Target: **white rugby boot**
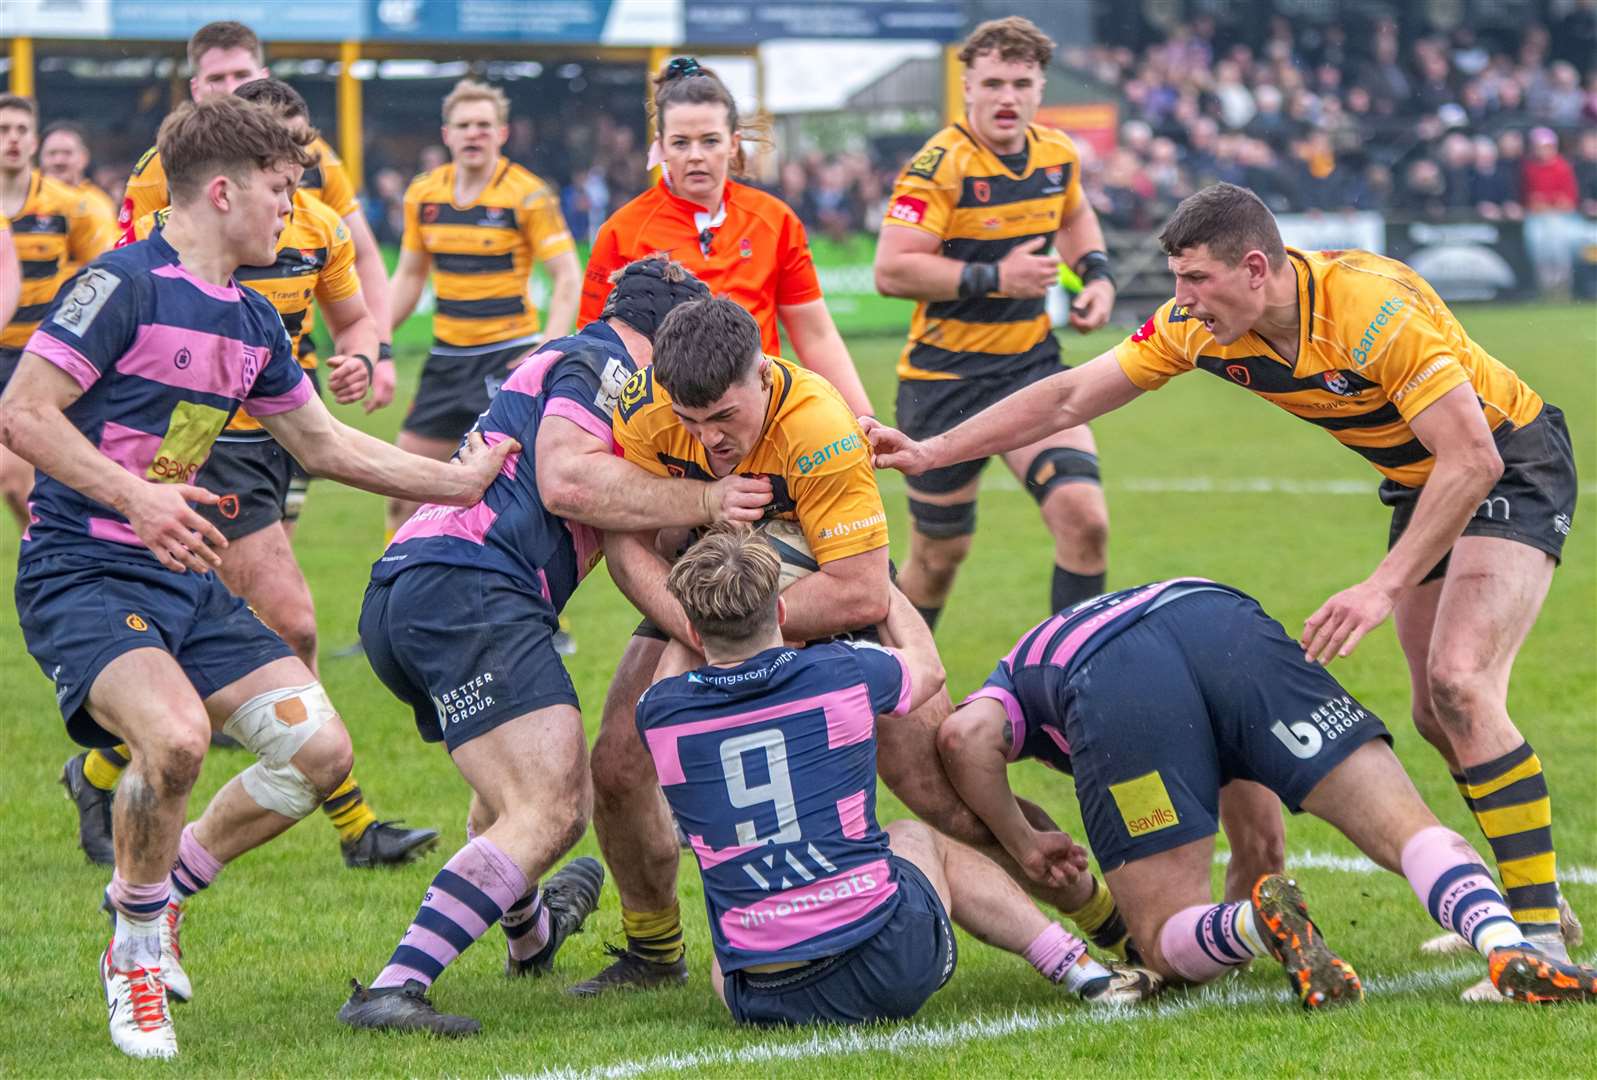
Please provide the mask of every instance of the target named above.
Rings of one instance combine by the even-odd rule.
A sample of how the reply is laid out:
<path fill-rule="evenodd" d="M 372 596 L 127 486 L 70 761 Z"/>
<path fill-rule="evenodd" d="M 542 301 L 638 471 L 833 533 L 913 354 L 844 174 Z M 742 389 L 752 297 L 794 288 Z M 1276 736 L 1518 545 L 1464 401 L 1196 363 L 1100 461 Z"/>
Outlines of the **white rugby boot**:
<path fill-rule="evenodd" d="M 182 902 L 172 901 L 167 906 L 160 920 L 160 976 L 170 998 L 183 1003 L 190 1002 L 193 993 L 191 982 L 182 965 L 181 929 L 185 916 L 185 907 Z"/>
<path fill-rule="evenodd" d="M 112 959 L 113 944 L 109 942 L 100 962 L 100 971 L 108 1008 L 108 1025 L 113 1044 L 126 1055 L 137 1058 L 174 1058 L 178 1052 L 175 1032 L 167 1006 L 166 990 L 159 968 L 116 969 Z"/>

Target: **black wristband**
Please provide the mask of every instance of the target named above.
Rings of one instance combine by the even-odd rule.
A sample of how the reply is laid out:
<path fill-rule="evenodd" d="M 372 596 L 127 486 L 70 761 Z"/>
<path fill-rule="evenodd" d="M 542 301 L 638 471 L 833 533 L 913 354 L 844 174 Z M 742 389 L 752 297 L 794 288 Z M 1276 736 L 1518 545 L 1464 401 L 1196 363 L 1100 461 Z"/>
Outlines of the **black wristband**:
<path fill-rule="evenodd" d="M 1101 250 L 1094 250 L 1083 255 L 1076 263 L 1074 269 L 1084 285 L 1098 279 L 1107 279 L 1113 287 L 1116 284 L 1107 254 Z"/>
<path fill-rule="evenodd" d="M 393 352 L 391 344 L 387 343 L 380 343 L 378 347 L 378 362 L 388 362 L 393 360 Z"/>
<path fill-rule="evenodd" d="M 361 361 L 364 365 L 366 369 L 368 377 L 368 382 L 370 382 L 374 371 L 374 365 L 372 360 L 364 354 L 360 353 L 353 353 L 353 357 Z"/>
<path fill-rule="evenodd" d="M 983 297 L 998 290 L 999 284 L 999 275 L 997 266 L 991 263 L 969 262 L 964 265 L 959 279 L 958 292 L 959 298 Z"/>

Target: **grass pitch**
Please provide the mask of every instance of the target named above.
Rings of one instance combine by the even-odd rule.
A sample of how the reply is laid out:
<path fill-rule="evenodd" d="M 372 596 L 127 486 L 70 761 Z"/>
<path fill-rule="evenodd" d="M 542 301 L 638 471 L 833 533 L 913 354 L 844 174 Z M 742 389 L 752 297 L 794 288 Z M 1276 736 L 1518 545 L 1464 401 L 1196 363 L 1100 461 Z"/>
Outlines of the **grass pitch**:
<path fill-rule="evenodd" d="M 95 965 L 107 932 L 97 906 L 108 873 L 85 864 L 75 846 L 74 817 L 54 779 L 73 747 L 65 737 L 48 683 L 24 652 L 10 601 L 0 607 L 0 715 L 10 748 L 0 794 L 0 861 L 10 886 L 0 913 L 0 995 L 9 1021 L 0 1035 L 0 1075 L 497 1076 L 548 1072 L 618 1076 L 680 1072 L 721 1075 L 1172 1075 L 1395 1074 L 1511 1076 L 1591 1074 L 1597 1061 L 1597 1011 L 1460 1005 L 1456 993 L 1483 969 L 1465 959 L 1427 960 L 1415 947 L 1434 930 L 1402 879 L 1370 870 L 1330 828 L 1303 818 L 1289 823 L 1289 859 L 1328 938 L 1364 975 L 1370 996 L 1362 1008 L 1322 1017 L 1301 1016 L 1274 964 L 1261 963 L 1205 992 L 1171 994 L 1153 1009 L 1104 1016 L 1047 987 L 1022 961 L 963 938 L 957 975 L 912 1024 L 859 1031 L 752 1033 L 735 1030 L 708 985 L 708 938 L 695 868 L 684 859 L 680 885 L 693 979 L 681 990 L 576 1003 L 560 991 L 603 965 L 602 942 L 621 940 L 614 890 L 546 982 L 504 980 L 497 930 L 449 969 L 434 994 L 440 1007 L 480 1017 L 486 1033 L 465 1043 L 351 1033 L 333 1020 L 353 975 L 367 981 L 383 964 L 430 879 L 462 839 L 468 792 L 441 748 L 420 743 L 412 722 L 360 660 L 327 655 L 354 639 L 359 600 L 382 537 L 380 500 L 321 482 L 313 487 L 297 545 L 320 608 L 324 681 L 355 737 L 358 776 L 379 814 L 442 828 L 445 843 L 422 863 L 394 871 L 346 871 L 322 814 L 233 865 L 192 905 L 184 942 L 197 1000 L 175 1012 L 182 1055 L 176 1066 L 134 1064 L 110 1047 Z M 1111 512 L 1111 587 L 1182 574 L 1206 575 L 1247 589 L 1292 631 L 1331 593 L 1362 578 L 1384 552 L 1388 517 L 1373 495 L 1378 475 L 1323 434 L 1240 391 L 1196 373 L 1096 424 Z M 1567 893 L 1597 931 L 1597 532 L 1583 507 L 1545 609 L 1516 669 L 1510 708 L 1546 763 Z M 954 694 L 969 692 L 1047 604 L 1051 546 L 1030 498 L 998 463 L 988 469 L 977 541 L 938 635 Z M 1588 503 L 1597 471 L 1597 321 L 1590 306 L 1465 309 L 1469 331 L 1568 414 Z M 1441 763 L 1409 725 L 1407 675 L 1389 623 L 1332 670 L 1391 726 L 1412 776 L 1441 818 L 1485 850 Z M 593 729 L 615 658 L 637 617 L 598 571 L 567 609 L 580 651 L 568 662 Z M 850 343 L 879 408 L 890 414 L 897 340 L 863 339 Z M 1015 786 L 1078 826 L 1067 778 L 1023 765 Z M 908 551 L 903 482 L 893 473 L 881 475 L 898 558 Z M 194 796 L 193 813 L 247 758 L 215 753 Z M 397 407 L 370 418 L 353 408 L 343 418 L 388 438 L 401 419 Z M 17 535 L 10 520 L 0 523 L 0 580 L 10 589 Z M 1078 361 L 1113 343 L 1109 332 L 1065 344 Z M 401 350 L 402 400 L 417 376 L 419 348 Z M 883 788 L 883 820 L 904 812 Z M 590 833 L 577 852 L 598 854 Z"/>

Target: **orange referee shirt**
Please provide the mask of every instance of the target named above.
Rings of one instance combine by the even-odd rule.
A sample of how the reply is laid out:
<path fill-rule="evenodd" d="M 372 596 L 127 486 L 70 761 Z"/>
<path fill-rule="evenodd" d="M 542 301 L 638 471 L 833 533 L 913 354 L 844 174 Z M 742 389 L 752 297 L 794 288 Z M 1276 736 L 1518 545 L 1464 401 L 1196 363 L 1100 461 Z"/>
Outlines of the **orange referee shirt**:
<path fill-rule="evenodd" d="M 796 214 L 781 199 L 728 179 L 723 196 L 724 217 L 718 224 L 697 204 L 673 194 L 663 180 L 620 208 L 601 227 L 592 247 L 583 286 L 578 326 L 598 320 L 611 288 L 609 275 L 634 260 L 662 251 L 691 270 L 714 294 L 731 299 L 753 315 L 761 328 L 763 352 L 775 356 L 780 350 L 776 315 L 778 307 L 805 303 L 823 298 L 805 231 Z M 707 252 L 699 239 L 704 227 L 695 218 L 703 218 L 711 235 Z"/>

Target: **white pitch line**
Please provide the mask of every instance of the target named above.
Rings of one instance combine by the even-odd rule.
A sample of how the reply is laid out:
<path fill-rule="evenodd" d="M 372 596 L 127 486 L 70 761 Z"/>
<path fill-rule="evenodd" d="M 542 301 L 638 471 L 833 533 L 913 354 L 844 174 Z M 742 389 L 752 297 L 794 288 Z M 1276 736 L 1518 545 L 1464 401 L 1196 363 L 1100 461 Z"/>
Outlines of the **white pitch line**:
<path fill-rule="evenodd" d="M 1297 852 L 1289 850 L 1286 861 L 1288 870 L 1303 869 L 1319 869 L 1353 873 L 1373 874 L 1384 873 L 1380 867 L 1365 857 L 1310 851 Z M 1597 867 L 1576 865 L 1559 867 L 1558 874 L 1559 882 L 1586 885 L 1597 885 Z M 1225 851 L 1216 852 L 1215 863 L 1223 865 L 1229 857 Z"/>
<path fill-rule="evenodd" d="M 530 1078 L 507 1075 L 502 1080 L 622 1080 L 650 1073 L 676 1072 L 719 1067 L 747 1067 L 831 1057 L 839 1054 L 892 1053 L 937 1049 L 972 1042 L 1070 1027 L 1173 1017 L 1209 1006 L 1233 1007 L 1293 1001 L 1293 995 L 1287 990 L 1271 991 L 1222 983 L 1174 996 L 1150 1007 L 1097 1008 L 1087 1007 L 1057 1013 L 1017 1012 L 994 1018 L 977 1017 L 951 1025 L 927 1025 L 911 1023 L 889 1030 L 851 1030 L 828 1034 L 816 1034 L 795 1042 L 774 1042 L 723 1050 L 705 1050 L 626 1060 L 587 1069 L 565 1068 L 544 1070 Z M 1370 995 L 1398 994 L 1456 984 L 1481 972 L 1477 962 L 1364 980 Z"/>
<path fill-rule="evenodd" d="M 1347 479 L 1305 480 L 1275 477 L 1197 477 L 1134 477 L 1105 479 L 1103 486 L 1111 493 L 1194 495 L 1300 495 L 1305 496 L 1366 497 L 1374 501 L 1377 478 L 1354 480 Z M 1023 491 L 1023 485 L 1010 473 L 998 466 L 983 473 L 982 488 L 1015 493 Z M 884 490 L 896 492 L 905 490 L 904 476 L 893 470 L 877 470 L 877 484 Z M 1583 484 L 1578 487 L 1579 495 L 1597 495 L 1597 484 Z"/>

